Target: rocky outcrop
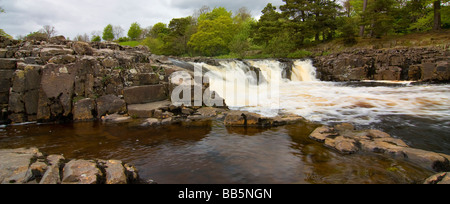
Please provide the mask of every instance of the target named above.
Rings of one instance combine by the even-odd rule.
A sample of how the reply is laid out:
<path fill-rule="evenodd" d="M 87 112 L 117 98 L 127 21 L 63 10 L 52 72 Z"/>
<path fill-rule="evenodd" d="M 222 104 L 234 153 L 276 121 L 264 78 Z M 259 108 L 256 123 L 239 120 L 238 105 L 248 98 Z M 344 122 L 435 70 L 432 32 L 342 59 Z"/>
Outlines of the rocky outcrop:
<path fill-rule="evenodd" d="M 450 169 L 449 155 L 422 150 L 409 147 L 404 141 L 392 137 L 387 133 L 377 130 L 355 130 L 353 125 L 344 123 L 334 126 L 336 127 L 323 126 L 316 129 L 310 134 L 310 138 L 324 144 L 324 146 L 329 148 L 334 149 L 343 154 L 353 154 L 361 151 L 366 152 L 378 153 L 411 162 L 424 168 L 438 172 L 449 171 Z"/>
<path fill-rule="evenodd" d="M 62 155 L 53 155 L 45 156 L 36 148 L 30 148 L 28 149 L 22 148 L 18 149 L 0 150 L 0 183 L 3 184 L 133 184 L 144 183 L 140 179 L 137 171 L 135 167 L 117 160 L 66 160 Z"/>
<path fill-rule="evenodd" d="M 349 52 L 343 52 L 314 58 L 314 64 L 320 76 L 319 78 L 324 81 L 348 81 L 371 80 L 404 80 L 421 81 L 446 82 L 450 81 L 449 51 L 438 47 L 426 47 L 424 48 L 398 48 L 378 50 L 359 49 Z"/>
<path fill-rule="evenodd" d="M 256 113 L 252 113 L 244 111 L 231 111 L 226 114 L 224 121 L 225 126 L 232 127 L 271 127 L 285 125 L 295 123 L 299 121 L 304 120 L 302 117 L 295 115 L 286 115 L 274 117 L 265 117 L 261 115 Z"/>
<path fill-rule="evenodd" d="M 0 37 L 0 102 L 1 114 L 0 123 L 4 124 L 9 122 L 18 123 L 32 121 L 93 120 L 114 113 L 127 114 L 127 104 L 131 104 L 141 100 L 146 102 L 164 100 L 168 99 L 169 86 L 167 74 L 172 74 L 166 70 L 179 70 L 169 63 L 160 63 L 157 56 L 151 55 L 147 48 L 140 46 L 134 48 L 121 46 L 111 42 L 91 43 L 67 41 L 63 36 L 58 36 L 46 41 L 42 39 L 32 39 L 21 42 L 8 40 Z M 137 92 L 132 90 L 141 90 L 144 86 L 144 92 Z M 151 92 L 147 92 L 148 87 L 152 88 Z"/>

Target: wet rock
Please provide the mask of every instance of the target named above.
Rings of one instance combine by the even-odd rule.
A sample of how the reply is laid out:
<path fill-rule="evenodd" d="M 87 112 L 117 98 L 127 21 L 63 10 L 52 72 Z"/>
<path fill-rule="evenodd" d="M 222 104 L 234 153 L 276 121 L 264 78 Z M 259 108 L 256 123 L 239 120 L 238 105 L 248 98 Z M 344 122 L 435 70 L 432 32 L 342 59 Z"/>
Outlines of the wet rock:
<path fill-rule="evenodd" d="M 72 66 L 68 66 L 51 64 L 48 64 L 43 68 L 39 96 L 39 104 L 38 109 L 37 118 L 41 120 L 48 120 L 52 118 L 59 117 L 65 117 L 69 116 L 72 112 L 72 98 L 74 94 L 74 90 L 75 78 L 77 71 L 76 67 Z"/>
<path fill-rule="evenodd" d="M 122 99 L 114 95 L 108 95 L 100 97 L 97 100 L 97 113 L 98 113 L 97 117 L 101 117 L 107 114 L 112 114 L 117 113 L 121 114 L 126 112 L 127 108 L 125 100 Z"/>
<path fill-rule="evenodd" d="M 87 98 L 85 99 L 80 100 L 74 104 L 73 115 L 73 119 L 76 121 L 85 121 L 95 119 L 93 118 L 97 116 L 95 115 L 94 115 L 96 104 L 94 99 Z"/>
<path fill-rule="evenodd" d="M 310 138 L 319 142 L 326 142 L 324 141 L 328 138 L 332 138 L 337 136 L 338 135 L 333 128 L 327 126 L 323 126 L 316 129 L 310 134 L 309 138 Z"/>
<path fill-rule="evenodd" d="M 356 144 L 356 141 L 352 139 L 346 138 L 341 136 L 334 139 L 334 148 L 338 151 L 343 154 L 353 154 L 360 150 L 359 149 Z"/>
<path fill-rule="evenodd" d="M 99 168 L 97 168 L 97 164 L 93 161 L 81 160 L 72 160 L 64 166 L 62 182 L 64 184 L 99 184 L 100 179 L 103 175 Z"/>
<path fill-rule="evenodd" d="M 392 137 L 388 134 L 379 130 L 370 130 L 367 132 L 367 136 L 371 138 L 389 138 Z"/>
<path fill-rule="evenodd" d="M 122 166 L 122 161 L 116 160 L 108 160 L 105 165 L 106 179 L 106 184 L 127 184 L 127 178 L 125 174 L 125 169 L 123 165 Z"/>
<path fill-rule="evenodd" d="M 331 148 L 336 150 L 343 154 L 352 154 L 361 151 L 379 153 L 399 159 L 405 160 L 418 165 L 424 168 L 435 171 L 449 171 L 450 169 L 449 155 L 441 154 L 409 147 L 404 141 L 392 137 L 387 133 L 377 130 L 354 130 L 350 124 L 340 124 L 333 128 L 324 126 L 318 128 L 311 133 L 310 138 L 319 142 L 324 143 L 325 147 Z"/>
<path fill-rule="evenodd" d="M 116 123 L 127 122 L 131 120 L 132 119 L 131 117 L 117 114 L 110 114 L 112 115 L 108 115 L 104 116 L 101 118 L 103 122 L 111 122 Z"/>
<path fill-rule="evenodd" d="M 138 104 L 128 105 L 128 114 L 133 117 L 138 118 L 150 118 L 154 117 L 156 118 L 157 116 L 153 116 L 155 115 L 155 111 L 157 111 L 165 107 L 169 107 L 171 103 L 172 102 L 165 100 L 167 101 L 161 101 L 143 104 Z M 158 118 L 162 115 L 162 111 L 159 113 Z"/>
<path fill-rule="evenodd" d="M 161 121 L 159 119 L 153 118 L 149 118 L 148 120 L 147 118 L 141 126 L 157 126 L 161 125 Z"/>
<path fill-rule="evenodd" d="M 269 127 L 273 126 L 273 119 L 271 118 L 264 117 L 258 114 L 254 113 L 238 111 L 230 111 L 225 118 L 224 123 L 227 126 L 239 126 L 250 127 L 248 126 L 257 127 Z"/>
<path fill-rule="evenodd" d="M 439 173 L 430 177 L 429 178 L 425 180 L 424 184 L 450 184 L 450 172 L 442 172 L 444 173 Z"/>

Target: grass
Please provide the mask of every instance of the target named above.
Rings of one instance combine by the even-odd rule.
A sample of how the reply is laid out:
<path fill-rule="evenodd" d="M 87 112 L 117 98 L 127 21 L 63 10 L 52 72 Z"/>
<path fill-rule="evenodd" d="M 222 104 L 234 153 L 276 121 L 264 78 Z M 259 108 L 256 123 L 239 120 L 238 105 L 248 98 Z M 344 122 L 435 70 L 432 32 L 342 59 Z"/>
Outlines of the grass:
<path fill-rule="evenodd" d="M 126 42 L 119 42 L 119 45 L 124 46 L 136 47 L 136 46 L 140 45 L 140 42 L 138 41 L 128 41 Z"/>

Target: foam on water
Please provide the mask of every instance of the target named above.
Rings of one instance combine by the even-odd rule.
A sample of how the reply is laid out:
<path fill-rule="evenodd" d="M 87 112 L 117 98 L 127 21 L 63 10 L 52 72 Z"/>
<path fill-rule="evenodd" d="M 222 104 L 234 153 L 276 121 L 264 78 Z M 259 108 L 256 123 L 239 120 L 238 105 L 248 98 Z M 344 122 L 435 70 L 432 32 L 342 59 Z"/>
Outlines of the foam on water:
<path fill-rule="evenodd" d="M 296 60 L 292 68 L 292 80 L 285 80 L 281 79 L 283 64 L 274 60 L 256 60 L 247 62 L 252 66 L 260 69 L 265 80 L 257 84 L 255 76 L 248 74 L 249 67 L 245 63 L 238 61 L 221 62 L 222 67 L 204 66 L 218 75 L 227 75 L 225 83 L 216 85 L 212 83 L 210 88 L 225 98 L 227 105 L 236 110 L 244 110 L 259 113 L 266 116 L 274 116 L 284 113 L 293 113 L 301 116 L 309 120 L 325 123 L 342 122 L 349 122 L 364 125 L 380 122 L 380 117 L 386 115 L 408 115 L 438 120 L 450 120 L 450 85 L 410 85 L 411 82 L 389 81 L 366 81 L 370 83 L 375 82 L 380 83 L 395 84 L 399 86 L 350 86 L 346 83 L 322 82 L 316 78 L 316 72 L 310 60 L 304 61 Z M 267 96 L 279 96 L 277 97 L 265 97 Z M 273 88 L 275 84 L 278 88 Z"/>

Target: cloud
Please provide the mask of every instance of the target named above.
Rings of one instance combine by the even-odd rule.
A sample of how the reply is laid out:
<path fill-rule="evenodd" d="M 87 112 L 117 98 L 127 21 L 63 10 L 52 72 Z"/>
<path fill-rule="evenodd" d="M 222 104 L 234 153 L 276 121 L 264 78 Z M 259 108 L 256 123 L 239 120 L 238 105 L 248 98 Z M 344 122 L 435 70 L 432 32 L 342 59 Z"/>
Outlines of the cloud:
<path fill-rule="evenodd" d="M 232 0 L 225 1 L 223 0 L 129 0 L 125 1 L 119 0 L 98 0 L 94 1 L 88 0 L 16 0 L 12 1 L 8 0 L 0 0 L 0 6 L 7 12 L 0 15 L 0 28 L 12 36 L 25 35 L 38 30 L 45 25 L 50 25 L 54 26 L 59 34 L 72 38 L 79 34 L 90 34 L 94 31 L 102 31 L 107 24 L 119 25 L 127 31 L 132 22 L 138 22 L 141 26 L 145 27 L 153 25 L 158 22 L 169 23 L 172 18 L 176 18 L 185 17 L 193 14 L 195 10 L 200 8 L 205 5 L 212 8 L 222 6 L 229 10 L 236 11 L 242 7 L 246 7 L 251 11 L 253 16 L 259 16 L 262 9 L 270 2 L 276 5 L 281 5 L 283 0 L 254 0 L 250 1 Z"/>

